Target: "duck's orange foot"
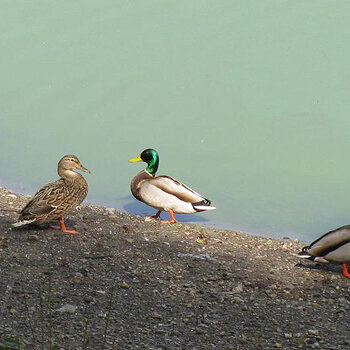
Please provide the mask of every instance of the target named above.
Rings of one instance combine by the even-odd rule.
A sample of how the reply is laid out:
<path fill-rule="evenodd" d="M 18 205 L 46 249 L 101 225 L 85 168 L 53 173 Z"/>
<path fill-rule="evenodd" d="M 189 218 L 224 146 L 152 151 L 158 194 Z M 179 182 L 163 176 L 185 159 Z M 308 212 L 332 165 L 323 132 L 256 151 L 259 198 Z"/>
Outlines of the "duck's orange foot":
<path fill-rule="evenodd" d="M 70 230 L 66 228 L 65 223 L 63 218 L 60 218 L 60 222 L 61 230 L 62 232 L 68 234 L 76 235 L 79 233 L 75 230 Z"/>
<path fill-rule="evenodd" d="M 176 219 L 175 221 L 171 220 L 161 220 L 160 223 L 173 224 L 177 223 Z"/>
<path fill-rule="evenodd" d="M 350 275 L 347 268 L 347 264 L 342 264 L 343 274 L 344 276 L 350 278 Z"/>
<path fill-rule="evenodd" d="M 174 211 L 172 210 L 167 211 L 169 212 L 170 216 L 170 220 L 161 220 L 161 223 L 175 224 L 177 221 L 174 215 Z"/>
<path fill-rule="evenodd" d="M 78 232 L 75 230 L 71 230 L 65 229 L 67 230 L 62 230 L 62 232 L 67 234 L 78 235 Z"/>

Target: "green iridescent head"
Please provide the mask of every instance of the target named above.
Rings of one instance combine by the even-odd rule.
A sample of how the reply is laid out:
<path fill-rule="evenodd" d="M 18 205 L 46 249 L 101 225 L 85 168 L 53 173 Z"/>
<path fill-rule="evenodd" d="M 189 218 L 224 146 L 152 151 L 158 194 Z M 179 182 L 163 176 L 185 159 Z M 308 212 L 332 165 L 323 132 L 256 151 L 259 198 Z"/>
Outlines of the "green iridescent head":
<path fill-rule="evenodd" d="M 157 151 L 153 149 L 146 149 L 138 156 L 129 160 L 131 163 L 143 161 L 147 163 L 147 165 L 148 165 L 146 169 L 151 175 L 155 175 L 157 171 L 159 163 L 159 157 Z"/>

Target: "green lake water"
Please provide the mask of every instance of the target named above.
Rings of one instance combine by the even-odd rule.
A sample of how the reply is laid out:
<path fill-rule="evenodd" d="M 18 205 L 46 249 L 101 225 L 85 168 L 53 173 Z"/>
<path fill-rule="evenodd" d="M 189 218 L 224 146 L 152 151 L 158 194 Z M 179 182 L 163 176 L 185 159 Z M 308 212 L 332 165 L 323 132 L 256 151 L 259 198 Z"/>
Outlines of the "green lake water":
<path fill-rule="evenodd" d="M 74 0 L 53 1 L 47 0 L 22 1 L 2 0 L 0 6 L 0 170 L 0 184 L 25 193 L 34 193 L 40 186 L 57 178 L 56 169 L 58 160 L 65 154 L 75 154 L 92 173 L 85 176 L 90 186 L 88 201 L 139 214 L 154 214 L 154 210 L 133 199 L 129 188 L 132 177 L 143 168 L 144 164 L 129 164 L 128 159 L 151 147 L 157 149 L 160 155 L 159 173 L 173 176 L 211 199 L 218 210 L 189 216 L 181 215 L 181 220 L 241 230 L 273 237 L 287 236 L 308 241 L 331 229 L 350 223 L 350 185 L 349 181 L 350 119 L 349 97 L 350 93 L 350 1 L 316 1 L 252 0 L 248 1 L 166 0 L 111 1 Z"/>

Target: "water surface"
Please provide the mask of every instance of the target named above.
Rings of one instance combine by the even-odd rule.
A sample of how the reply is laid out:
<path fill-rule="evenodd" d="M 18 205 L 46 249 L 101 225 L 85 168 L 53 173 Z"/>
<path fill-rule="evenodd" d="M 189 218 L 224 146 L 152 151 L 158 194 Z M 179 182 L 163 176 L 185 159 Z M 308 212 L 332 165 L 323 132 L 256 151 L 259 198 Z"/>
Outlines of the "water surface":
<path fill-rule="evenodd" d="M 350 139 L 349 97 L 350 91 L 349 1 L 315 1 L 222 1 L 169 1 L 165 0 L 131 1 L 102 0 L 52 1 L 15 1 L 3 0 L 0 13 L 1 49 L 0 67 L 1 85 L 0 174 L 1 184 L 32 194 L 42 184 L 56 179 L 56 164 L 63 154 L 74 153 L 93 174 L 86 175 L 90 188 L 88 200 L 136 213 L 151 214 L 154 210 L 136 201 L 129 193 L 130 180 L 144 165 L 126 162 L 146 148 L 153 147 L 161 153 L 159 173 L 172 175 L 210 198 L 218 209 L 213 212 L 180 217 L 187 220 L 277 237 L 289 236 L 309 240 L 330 229 L 350 223 L 350 185 L 348 180 Z"/>

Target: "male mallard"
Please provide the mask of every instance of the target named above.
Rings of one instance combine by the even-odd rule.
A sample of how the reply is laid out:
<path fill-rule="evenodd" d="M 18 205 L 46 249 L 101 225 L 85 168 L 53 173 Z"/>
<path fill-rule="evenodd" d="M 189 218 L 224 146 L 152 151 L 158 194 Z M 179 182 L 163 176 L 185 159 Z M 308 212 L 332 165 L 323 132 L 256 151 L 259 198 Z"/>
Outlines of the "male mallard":
<path fill-rule="evenodd" d="M 207 199 L 172 177 L 164 175 L 155 176 L 159 163 L 159 157 L 157 152 L 153 149 L 146 149 L 137 157 L 130 159 L 129 162 L 136 162 L 143 161 L 147 163 L 147 168 L 134 177 L 131 183 L 131 191 L 135 198 L 159 210 L 152 218 L 158 218 L 162 211 L 168 211 L 170 215 L 171 220 L 161 222 L 176 223 L 174 213 L 194 213 L 202 211 L 213 210 L 217 208 L 210 206 L 211 202 Z"/>
<path fill-rule="evenodd" d="M 27 205 L 23 208 L 17 222 L 12 226 L 20 226 L 28 224 L 39 224 L 59 219 L 62 232 L 73 234 L 77 234 L 76 230 L 68 230 L 65 225 L 63 217 L 66 213 L 78 206 L 82 202 L 86 196 L 88 191 L 88 187 L 87 183 L 82 175 L 73 170 L 78 169 L 90 174 L 89 170 L 82 166 L 78 158 L 73 155 L 66 155 L 58 162 L 58 173 L 61 179 L 43 186 L 34 196 Z"/>
<path fill-rule="evenodd" d="M 346 225 L 325 234 L 316 240 L 308 246 L 304 247 L 298 255 L 299 257 L 311 260 L 316 262 L 327 263 L 333 263 L 342 264 L 342 268 L 344 276 L 350 277 L 347 266 L 350 262 L 350 225 Z"/>

